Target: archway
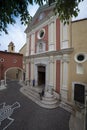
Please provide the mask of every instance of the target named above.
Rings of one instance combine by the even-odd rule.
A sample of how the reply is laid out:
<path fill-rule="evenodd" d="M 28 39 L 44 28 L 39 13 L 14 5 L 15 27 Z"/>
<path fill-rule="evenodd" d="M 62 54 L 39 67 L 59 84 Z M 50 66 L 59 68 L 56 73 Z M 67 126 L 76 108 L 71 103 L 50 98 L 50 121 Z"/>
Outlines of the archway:
<path fill-rule="evenodd" d="M 7 80 L 19 80 L 17 81 L 22 80 L 23 82 L 24 78 L 24 70 L 22 68 L 16 67 L 10 67 L 12 68 L 8 68 L 5 72 L 4 74 L 5 84 L 6 85 Z"/>

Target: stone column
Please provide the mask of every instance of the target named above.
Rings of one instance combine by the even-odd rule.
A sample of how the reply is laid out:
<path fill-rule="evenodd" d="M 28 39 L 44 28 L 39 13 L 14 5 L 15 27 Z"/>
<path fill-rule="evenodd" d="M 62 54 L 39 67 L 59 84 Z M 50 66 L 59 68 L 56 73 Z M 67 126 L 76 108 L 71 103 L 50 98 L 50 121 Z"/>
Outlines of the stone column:
<path fill-rule="evenodd" d="M 29 59 L 26 59 L 26 68 L 25 66 L 26 72 L 26 78 L 25 76 L 26 85 L 29 85 Z M 29 32 L 26 37 L 26 41 L 27 45 L 26 50 L 26 56 L 29 56 L 29 52 L 30 42 L 30 37 Z"/>
<path fill-rule="evenodd" d="M 29 56 L 29 50 L 30 44 L 29 40 L 30 38 L 29 34 L 27 34 L 26 39 L 27 46 L 26 49 L 26 56 Z"/>
<path fill-rule="evenodd" d="M 32 33 L 31 36 L 31 55 L 35 53 L 35 33 Z"/>
<path fill-rule="evenodd" d="M 53 93 L 54 83 L 54 59 L 53 58 L 55 57 L 51 56 L 50 55 L 49 68 L 49 80 L 48 91 L 52 94 Z"/>
<path fill-rule="evenodd" d="M 38 65 L 36 64 L 34 65 L 34 69 L 35 81 L 35 86 L 38 86 Z"/>
<path fill-rule="evenodd" d="M 65 54 L 63 57 L 62 66 L 62 83 L 61 92 L 61 96 L 62 100 L 67 101 L 68 91 L 68 65 L 69 61 L 67 56 L 69 55 Z"/>
<path fill-rule="evenodd" d="M 26 85 L 29 85 L 29 59 L 27 59 L 26 62 Z"/>
<path fill-rule="evenodd" d="M 51 17 L 50 19 L 48 28 L 49 32 L 49 50 L 55 50 L 56 36 L 56 19 L 55 21 L 54 17 Z"/>
<path fill-rule="evenodd" d="M 31 59 L 31 71 L 30 69 L 31 73 L 30 76 L 31 74 L 30 81 L 30 85 L 33 86 L 33 80 L 35 80 L 34 77 L 34 59 Z"/>

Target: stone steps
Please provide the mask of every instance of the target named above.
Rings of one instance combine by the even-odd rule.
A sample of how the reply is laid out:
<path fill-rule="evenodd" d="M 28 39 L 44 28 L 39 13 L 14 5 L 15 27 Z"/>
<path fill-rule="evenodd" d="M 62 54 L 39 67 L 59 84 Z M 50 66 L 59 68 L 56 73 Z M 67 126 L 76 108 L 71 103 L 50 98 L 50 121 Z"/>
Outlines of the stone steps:
<path fill-rule="evenodd" d="M 43 98 L 41 99 L 43 99 L 42 102 L 46 104 L 53 104 L 57 103 L 57 100 L 55 96 L 50 94 L 47 92 L 46 92 Z"/>
<path fill-rule="evenodd" d="M 39 95 L 35 90 L 34 92 L 31 88 L 23 87 L 23 89 L 22 87 L 20 91 L 25 95 L 26 95 L 31 99 L 32 98 L 36 99 L 40 99 L 39 96 Z"/>
<path fill-rule="evenodd" d="M 53 95 L 52 95 L 49 93 L 47 91 L 42 99 L 41 101 L 40 98 L 39 92 L 40 92 L 42 91 L 38 88 L 34 88 L 27 86 L 25 86 L 21 88 L 20 91 L 26 96 L 40 106 L 46 108 L 51 109 L 55 108 L 59 106 L 59 102 L 57 98 Z"/>
<path fill-rule="evenodd" d="M 50 101 L 48 102 L 53 101 L 57 100 L 56 99 L 56 97 L 50 97 L 52 98 L 45 97 L 41 98 L 46 101 Z"/>
<path fill-rule="evenodd" d="M 30 88 L 24 90 L 29 94 L 34 97 L 38 97 L 39 99 L 39 93 L 37 91 L 33 90 Z"/>

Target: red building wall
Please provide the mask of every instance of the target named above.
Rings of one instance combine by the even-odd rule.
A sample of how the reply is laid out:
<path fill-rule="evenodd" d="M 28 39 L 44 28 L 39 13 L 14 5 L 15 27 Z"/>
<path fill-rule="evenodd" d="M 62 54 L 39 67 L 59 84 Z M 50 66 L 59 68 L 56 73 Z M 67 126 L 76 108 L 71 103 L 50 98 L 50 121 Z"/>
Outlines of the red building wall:
<path fill-rule="evenodd" d="M 60 50 L 60 20 L 58 18 L 56 21 L 56 50 Z"/>
<path fill-rule="evenodd" d="M 18 67 L 22 69 L 23 69 L 23 62 L 22 64 L 23 60 L 23 55 L 18 53 L 13 53 L 0 51 L 0 80 L 4 78 L 4 74 L 7 69 L 13 67 Z M 2 58 L 2 62 L 1 60 Z"/>
<path fill-rule="evenodd" d="M 48 25 L 44 26 L 43 29 L 45 29 L 45 34 L 43 38 L 40 40 L 43 41 L 46 45 L 46 51 L 48 51 Z M 36 52 L 37 44 L 39 40 L 37 36 L 40 30 L 39 30 L 35 32 L 35 54 Z M 41 27 L 41 29 L 42 29 L 42 28 Z"/>

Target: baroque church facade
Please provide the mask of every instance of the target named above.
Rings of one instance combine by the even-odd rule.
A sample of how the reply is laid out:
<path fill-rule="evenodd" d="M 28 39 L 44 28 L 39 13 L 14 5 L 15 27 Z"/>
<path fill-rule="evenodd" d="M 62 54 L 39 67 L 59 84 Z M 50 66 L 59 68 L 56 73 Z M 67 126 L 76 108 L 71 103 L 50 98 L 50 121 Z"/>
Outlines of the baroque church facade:
<path fill-rule="evenodd" d="M 55 16 L 53 11 L 54 5 L 53 3 L 51 6 L 47 5 L 45 5 L 42 7 L 40 7 L 33 18 L 32 22 L 31 23 L 27 28 L 25 32 L 26 32 L 27 37 L 27 41 L 26 60 L 27 61 L 26 68 L 26 79 L 28 79 L 29 80 L 31 85 L 33 85 L 33 81 L 35 81 L 35 86 L 45 85 L 45 91 L 50 91 L 51 93 L 53 89 L 54 90 L 58 93 L 60 94 L 60 92 L 63 99 L 67 100 L 68 84 L 68 69 L 69 55 L 72 51 L 73 49 L 71 48 L 69 36 L 69 27 L 70 26 L 62 24 L 58 18 L 58 16 Z"/>
<path fill-rule="evenodd" d="M 66 101 L 71 101 L 72 99 L 72 82 L 76 82 L 75 81 L 79 82 L 83 82 L 87 83 L 86 78 L 85 80 L 84 75 L 83 69 L 80 65 L 81 57 L 82 56 L 86 58 L 86 62 L 85 64 L 87 64 L 87 50 L 81 50 L 82 48 L 81 46 L 80 48 L 79 40 L 75 41 L 76 37 L 76 35 L 78 35 L 77 37 L 82 36 L 81 34 L 81 30 L 79 30 L 80 32 L 80 36 L 78 33 L 78 29 L 75 33 L 75 28 L 79 29 L 80 25 L 76 21 L 77 25 L 73 24 L 73 22 L 70 22 L 69 25 L 64 25 L 59 19 L 57 15 L 55 15 L 53 10 L 55 5 L 56 4 L 51 4 L 50 6 L 46 4 L 47 5 L 42 6 L 38 9 L 31 22 L 28 26 L 25 31 L 27 40 L 26 43 L 27 43 L 26 52 L 26 81 L 29 81 L 30 85 L 35 87 L 36 86 L 43 86 L 45 87 L 45 91 L 49 91 L 47 92 L 51 93 L 54 91 L 58 93 L 61 100 Z M 87 75 L 86 65 L 84 67 L 86 71 L 85 70 L 85 75 Z M 86 33 L 87 35 L 87 28 L 84 28 Z M 87 43 L 84 48 L 87 49 Z M 87 20 L 85 20 L 85 24 L 87 24 Z M 75 43 L 78 42 L 77 45 L 73 44 L 74 43 Z M 82 51 L 81 55 L 78 54 Z M 86 39 L 85 44 L 87 41 Z M 82 75 L 83 77 L 81 80 Z"/>

